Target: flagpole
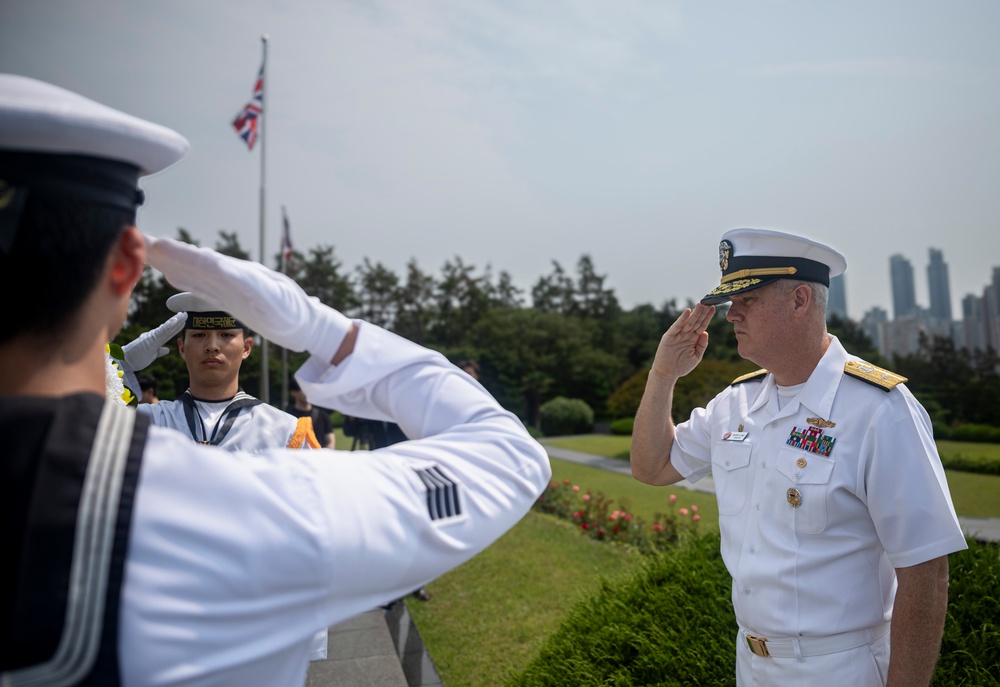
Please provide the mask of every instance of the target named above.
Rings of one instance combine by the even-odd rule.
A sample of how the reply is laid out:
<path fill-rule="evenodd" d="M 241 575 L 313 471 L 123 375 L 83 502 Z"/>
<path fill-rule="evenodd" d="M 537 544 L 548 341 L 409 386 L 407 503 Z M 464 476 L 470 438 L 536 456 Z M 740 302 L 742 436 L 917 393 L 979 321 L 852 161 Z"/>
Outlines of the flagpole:
<path fill-rule="evenodd" d="M 281 378 L 282 382 L 281 403 L 282 411 L 288 407 L 288 364 L 287 349 L 281 346 Z M 286 254 L 287 250 L 286 245 L 286 234 L 288 231 L 288 221 L 285 207 L 283 204 L 282 210 L 283 229 L 280 254 L 280 269 L 282 273 L 287 275 Z"/>
<path fill-rule="evenodd" d="M 263 76 L 261 94 L 260 138 L 261 148 L 260 181 L 259 233 L 260 249 L 260 263 L 266 266 L 265 243 L 265 181 L 266 159 L 265 154 L 267 138 L 264 131 L 265 123 L 270 114 L 266 112 L 266 91 L 268 80 L 266 74 L 267 49 L 268 35 L 264 33 L 261 37 L 263 54 L 262 65 Z M 268 363 L 269 347 L 267 339 L 261 335 L 261 369 L 260 398 L 264 403 L 269 403 L 269 367 Z"/>

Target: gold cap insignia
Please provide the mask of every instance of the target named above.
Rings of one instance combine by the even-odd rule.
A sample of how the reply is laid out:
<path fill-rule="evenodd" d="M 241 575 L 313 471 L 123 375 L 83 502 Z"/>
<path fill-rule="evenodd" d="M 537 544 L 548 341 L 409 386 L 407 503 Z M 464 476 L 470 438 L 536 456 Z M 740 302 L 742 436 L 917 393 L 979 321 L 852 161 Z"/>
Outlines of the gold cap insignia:
<path fill-rule="evenodd" d="M 719 260 L 720 268 L 724 273 L 728 268 L 729 264 L 729 260 L 733 252 L 733 244 L 728 240 L 722 240 L 719 246 Z"/>

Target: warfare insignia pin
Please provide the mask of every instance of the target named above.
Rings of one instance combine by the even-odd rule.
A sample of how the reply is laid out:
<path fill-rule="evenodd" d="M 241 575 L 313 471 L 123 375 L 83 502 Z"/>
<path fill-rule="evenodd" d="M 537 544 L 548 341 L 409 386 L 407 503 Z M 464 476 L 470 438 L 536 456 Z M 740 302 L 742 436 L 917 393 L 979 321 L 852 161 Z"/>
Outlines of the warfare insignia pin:
<path fill-rule="evenodd" d="M 836 426 L 836 423 L 827 420 L 822 418 L 816 417 L 810 417 L 812 418 L 807 418 L 807 422 L 811 425 L 822 428 L 832 428 Z"/>
<path fill-rule="evenodd" d="M 802 498 L 800 493 L 797 489 L 793 488 L 789 488 L 786 493 L 787 501 L 791 507 L 796 508 L 800 506 L 802 502 Z"/>
<path fill-rule="evenodd" d="M 724 273 L 728 268 L 729 264 L 729 260 L 732 256 L 733 252 L 733 246 L 731 242 L 727 240 L 723 240 L 719 246 L 719 260 L 720 268 Z"/>

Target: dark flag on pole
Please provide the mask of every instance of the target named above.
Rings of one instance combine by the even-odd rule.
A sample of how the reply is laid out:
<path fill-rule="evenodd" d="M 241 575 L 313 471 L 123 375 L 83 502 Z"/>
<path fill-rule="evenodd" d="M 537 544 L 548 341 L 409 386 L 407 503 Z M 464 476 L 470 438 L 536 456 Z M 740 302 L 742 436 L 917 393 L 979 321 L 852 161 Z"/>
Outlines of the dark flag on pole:
<path fill-rule="evenodd" d="M 257 138 L 258 119 L 262 116 L 263 106 L 263 88 L 264 66 L 262 62 L 255 84 L 251 101 L 247 103 L 234 120 L 232 124 L 240 137 L 244 139 L 250 150 L 252 150 Z"/>
<path fill-rule="evenodd" d="M 283 229 L 281 247 L 283 264 L 287 264 L 291 260 L 293 248 L 292 241 L 290 235 L 290 226 L 286 211 L 284 206 L 282 206 L 283 222 Z"/>

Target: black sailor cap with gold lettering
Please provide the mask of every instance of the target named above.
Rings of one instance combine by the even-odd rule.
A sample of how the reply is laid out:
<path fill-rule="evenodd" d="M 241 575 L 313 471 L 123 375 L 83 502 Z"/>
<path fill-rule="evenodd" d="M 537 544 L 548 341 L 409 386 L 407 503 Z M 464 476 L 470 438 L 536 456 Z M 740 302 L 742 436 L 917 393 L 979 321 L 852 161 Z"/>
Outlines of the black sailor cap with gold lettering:
<path fill-rule="evenodd" d="M 714 305 L 729 301 L 732 296 L 764 286 L 780 279 L 790 279 L 820 283 L 829 287 L 831 277 L 842 275 L 846 268 L 846 258 L 833 248 L 804 237 L 777 231 L 761 229 L 742 228 L 728 231 L 724 234 L 719 247 L 719 260 L 722 276 L 720 284 L 700 301 L 706 305 Z"/>
<path fill-rule="evenodd" d="M 184 312 L 188 315 L 184 329 L 197 329 L 201 330 L 210 329 L 216 330 L 241 328 L 248 329 L 246 325 L 231 314 L 222 310 L 220 305 L 189 292 L 183 292 L 174 295 L 167 299 L 166 304 L 171 311 L 177 313 Z"/>
<path fill-rule="evenodd" d="M 138 186 L 138 177 L 161 171 L 181 159 L 188 149 L 188 141 L 172 130 L 126 114 L 54 85 L 19 75 L 0 74 L 0 254 L 8 252 L 13 244 L 28 195 L 63 198 L 117 207 L 133 213 L 145 198 Z"/>

